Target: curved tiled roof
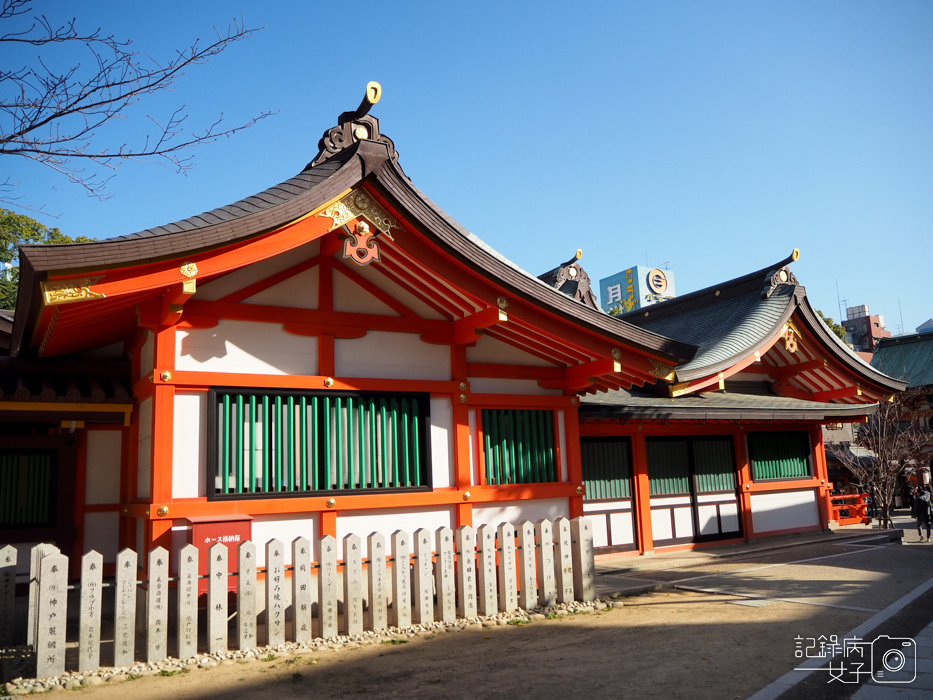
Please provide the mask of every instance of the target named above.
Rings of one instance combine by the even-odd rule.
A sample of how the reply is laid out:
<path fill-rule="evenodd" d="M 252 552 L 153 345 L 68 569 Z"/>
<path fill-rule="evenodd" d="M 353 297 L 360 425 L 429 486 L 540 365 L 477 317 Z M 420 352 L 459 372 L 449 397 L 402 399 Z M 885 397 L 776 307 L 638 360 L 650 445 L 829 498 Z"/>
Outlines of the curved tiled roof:
<path fill-rule="evenodd" d="M 870 364 L 877 370 L 905 381 L 909 387 L 928 386 L 933 385 L 933 332 L 880 339 Z"/>
<path fill-rule="evenodd" d="M 674 400 L 634 390 L 618 390 L 600 394 L 582 397 L 579 410 L 581 418 L 672 420 L 763 420 L 767 421 L 824 420 L 856 418 L 874 413 L 876 409 L 876 404 L 839 404 L 811 401 L 773 395 L 709 392 L 683 396 Z"/>
<path fill-rule="evenodd" d="M 368 178 L 408 213 L 411 222 L 428 231 L 439 245 L 476 271 L 535 304 L 573 322 L 581 323 L 612 341 L 679 362 L 694 356 L 693 346 L 617 320 L 582 305 L 519 268 L 467 231 L 411 184 L 386 143 L 360 139 L 320 165 L 308 166 L 293 178 L 243 200 L 186 219 L 125 236 L 90 243 L 49 246 L 24 246 L 21 250 L 21 290 L 10 353 L 17 353 L 27 326 L 39 316 L 38 282 L 51 271 L 77 272 L 141 264 L 188 255 L 267 233 L 304 215 Z"/>

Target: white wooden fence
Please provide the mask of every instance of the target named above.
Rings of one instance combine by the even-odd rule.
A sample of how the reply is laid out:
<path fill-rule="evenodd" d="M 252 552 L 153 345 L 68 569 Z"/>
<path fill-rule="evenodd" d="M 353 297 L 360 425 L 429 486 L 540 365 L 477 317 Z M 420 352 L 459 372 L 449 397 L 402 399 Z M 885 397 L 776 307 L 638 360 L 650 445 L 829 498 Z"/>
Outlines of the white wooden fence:
<path fill-rule="evenodd" d="M 320 537 L 318 561 L 313 563 L 311 541 L 300 536 L 291 543 L 292 564 L 285 566 L 285 543 L 274 539 L 265 544 L 265 633 L 260 641 L 257 620 L 261 582 L 257 577 L 256 544 L 242 541 L 235 550 L 220 542 L 209 548 L 206 606 L 199 611 L 198 549 L 190 544 L 179 551 L 176 578 L 169 577 L 169 553 L 160 546 L 148 554 L 147 578 L 140 578 L 137 553 L 126 548 L 117 555 L 115 578 L 104 584 L 102 555 L 93 551 L 82 557 L 80 579 L 70 588 L 77 589 L 80 608 L 77 639 L 77 671 L 91 671 L 100 668 L 104 588 L 113 588 L 113 666 L 132 666 L 138 657 L 153 663 L 169 657 L 169 615 L 173 617 L 177 658 L 187 658 L 203 650 L 211 653 L 286 643 L 286 610 L 291 600 L 291 640 L 297 643 L 310 642 L 313 636 L 325 638 L 387 629 L 389 625 L 401 629 L 434 621 L 449 622 L 523 609 L 595 599 L 595 571 L 591 523 L 585 517 L 514 525 L 449 528 L 408 532 L 395 531 L 387 549 L 384 535 L 375 532 L 367 537 L 368 558 L 362 558 L 361 538 L 353 534 L 344 536 L 340 553 L 335 537 Z M 26 644 L 36 652 L 36 678 L 61 675 L 66 668 L 67 617 L 69 560 L 52 545 L 37 545 L 31 553 Z M 17 550 L 8 545 L 0 550 L 0 647 L 22 642 L 13 638 Z M 234 639 L 229 639 L 229 552 L 236 552 Z M 198 638 L 198 614 L 206 615 L 206 637 Z M 144 640 L 145 649 L 137 649 L 137 636 Z M 338 615 L 338 597 L 343 607 L 342 621 Z M 316 588 L 317 616 L 312 613 Z"/>

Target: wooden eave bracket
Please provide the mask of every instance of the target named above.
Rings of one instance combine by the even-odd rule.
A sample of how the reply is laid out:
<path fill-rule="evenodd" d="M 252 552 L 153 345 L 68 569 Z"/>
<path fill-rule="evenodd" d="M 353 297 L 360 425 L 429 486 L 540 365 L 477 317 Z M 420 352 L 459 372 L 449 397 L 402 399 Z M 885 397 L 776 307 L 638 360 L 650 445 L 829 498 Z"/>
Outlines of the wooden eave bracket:
<path fill-rule="evenodd" d="M 150 328 L 164 327 L 176 325 L 181 319 L 185 303 L 193 297 L 196 292 L 196 278 L 190 278 L 172 285 L 162 296 L 154 300 L 140 304 L 138 308 L 139 326 Z"/>
<path fill-rule="evenodd" d="M 454 322 L 453 342 L 457 345 L 467 345 L 476 342 L 481 335 L 482 330 L 508 321 L 508 315 L 505 309 L 497 307 L 490 307 L 472 315 L 465 317 Z"/>
<path fill-rule="evenodd" d="M 828 367 L 828 362 L 824 359 L 819 358 L 817 359 L 795 364 L 779 367 L 773 367 L 769 368 L 768 373 L 773 379 L 779 379 L 793 376 L 802 372 L 820 369 L 824 369 Z"/>
<path fill-rule="evenodd" d="M 614 375 L 622 372 L 621 361 L 611 358 L 603 358 L 579 365 L 572 366 L 567 368 L 563 379 L 541 379 L 537 382 L 542 388 L 576 392 L 587 388 L 596 383 L 599 378 L 607 376 L 612 384 L 625 384 L 630 385 L 629 381 L 620 378 Z"/>

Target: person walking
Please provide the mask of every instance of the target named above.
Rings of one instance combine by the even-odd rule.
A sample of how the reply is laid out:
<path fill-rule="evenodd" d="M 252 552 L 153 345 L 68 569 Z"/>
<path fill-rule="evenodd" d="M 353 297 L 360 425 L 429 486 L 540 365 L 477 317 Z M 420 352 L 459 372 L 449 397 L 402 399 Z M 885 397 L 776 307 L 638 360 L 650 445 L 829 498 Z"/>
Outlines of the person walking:
<path fill-rule="evenodd" d="M 931 520 L 933 520 L 933 512 L 931 512 L 931 494 L 927 487 L 920 487 L 915 494 L 913 510 L 912 514 L 917 520 L 918 535 L 921 542 L 931 542 Z M 924 540 L 922 530 L 924 526 L 926 529 L 926 539 Z"/>

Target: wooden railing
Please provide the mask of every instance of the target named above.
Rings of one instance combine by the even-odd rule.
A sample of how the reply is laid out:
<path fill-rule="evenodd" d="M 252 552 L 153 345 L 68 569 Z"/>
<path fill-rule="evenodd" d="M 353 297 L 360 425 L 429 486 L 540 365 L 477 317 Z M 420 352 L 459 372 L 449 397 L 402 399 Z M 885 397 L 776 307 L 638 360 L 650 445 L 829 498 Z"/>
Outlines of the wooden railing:
<path fill-rule="evenodd" d="M 862 524 L 870 524 L 870 518 L 868 514 L 868 504 L 869 494 L 845 494 L 841 495 L 827 495 L 830 520 L 835 520 L 839 525 Z"/>

